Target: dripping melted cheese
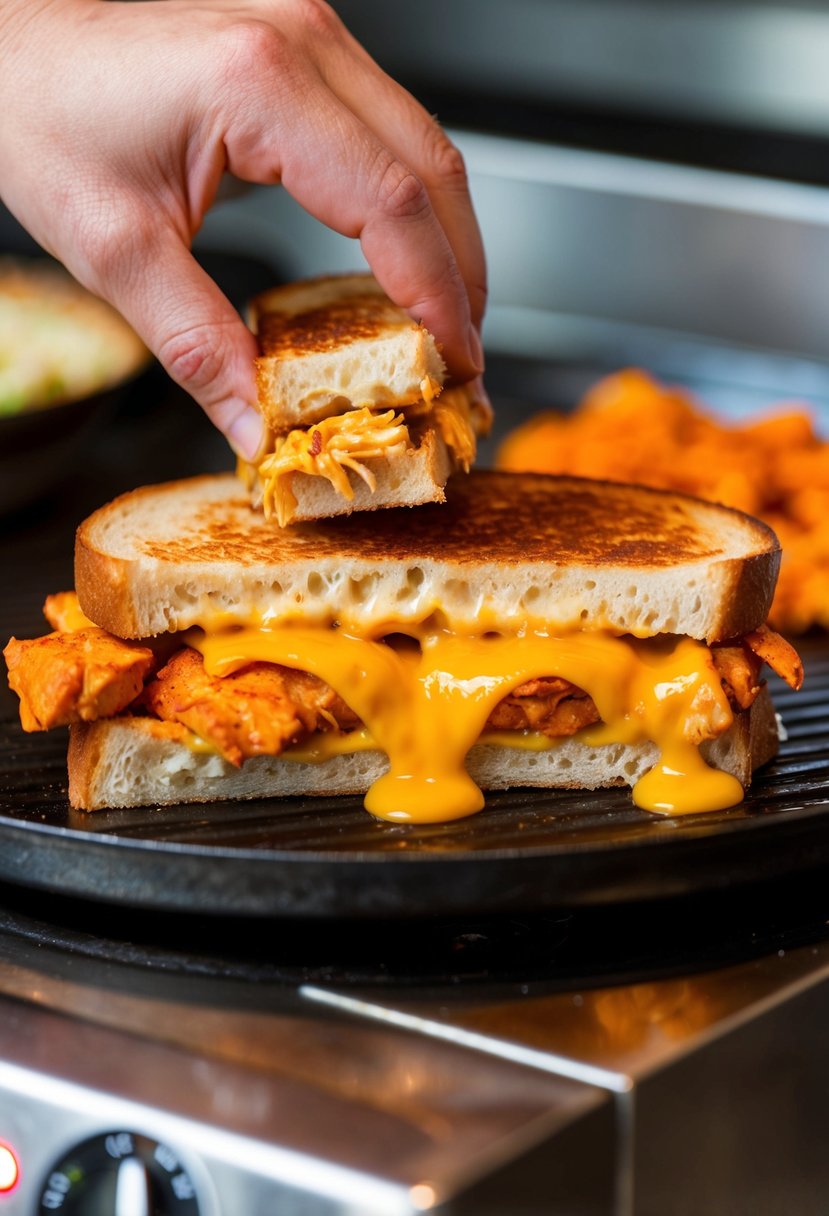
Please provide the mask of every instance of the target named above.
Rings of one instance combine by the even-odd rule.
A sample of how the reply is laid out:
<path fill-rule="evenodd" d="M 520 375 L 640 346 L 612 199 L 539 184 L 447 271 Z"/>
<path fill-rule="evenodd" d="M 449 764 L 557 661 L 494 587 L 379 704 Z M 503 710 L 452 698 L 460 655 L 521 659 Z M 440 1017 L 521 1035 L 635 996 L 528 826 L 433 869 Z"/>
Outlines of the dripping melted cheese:
<path fill-rule="evenodd" d="M 336 746 L 341 752 L 376 747 L 387 754 L 390 770 L 369 788 L 364 805 L 376 816 L 395 822 L 439 822 L 471 815 L 483 807 L 483 795 L 463 767 L 467 751 L 479 740 L 493 707 L 522 683 L 537 676 L 561 676 L 591 694 L 603 722 L 578 736 L 590 745 L 652 741 L 660 750 L 660 760 L 634 786 L 634 801 L 649 812 L 675 813 L 721 809 L 741 801 L 743 789 L 734 777 L 710 768 L 699 754 L 697 742 L 720 734 L 733 719 L 707 646 L 687 638 L 636 639 L 597 632 L 553 636 L 537 633 L 468 636 L 434 628 L 405 626 L 417 644 L 393 645 L 320 624 L 193 631 L 186 640 L 203 654 L 208 672 L 221 677 L 253 661 L 268 661 L 312 673 L 333 687 L 365 724 L 365 730 L 341 737 Z M 294 759 L 321 760 L 332 754 L 328 744 L 314 742 L 293 750 Z"/>

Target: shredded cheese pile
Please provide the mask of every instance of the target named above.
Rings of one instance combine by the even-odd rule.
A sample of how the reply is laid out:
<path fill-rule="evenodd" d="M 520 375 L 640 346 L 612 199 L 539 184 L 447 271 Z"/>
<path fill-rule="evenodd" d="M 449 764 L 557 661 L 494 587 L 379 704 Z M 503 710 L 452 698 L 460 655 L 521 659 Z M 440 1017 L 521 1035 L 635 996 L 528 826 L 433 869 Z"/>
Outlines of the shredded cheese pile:
<path fill-rule="evenodd" d="M 444 442 L 451 451 L 456 462 L 464 471 L 468 471 L 475 458 L 477 448 L 476 429 L 473 423 L 473 411 L 472 400 L 465 389 L 450 390 L 430 403 L 426 399 L 406 408 L 406 415 L 408 419 L 429 420 L 436 426 Z"/>
<path fill-rule="evenodd" d="M 475 458 L 476 442 L 472 404 L 467 392 L 453 391 L 437 399 L 438 386 L 428 376 L 421 385 L 423 400 L 399 413 L 392 409 L 376 413 L 367 406 L 327 418 L 306 429 L 296 429 L 283 436 L 270 437 L 268 445 L 273 450 L 256 466 L 240 459 L 236 470 L 250 491 L 258 484 L 266 518 L 276 517 L 280 526 L 286 526 L 297 506 L 291 487 L 292 475 L 297 472 L 324 477 L 347 501 L 353 501 L 354 493 L 348 470 L 360 477 L 373 493 L 376 489 L 376 477 L 368 461 L 401 455 L 413 446 L 407 422 L 432 421 L 460 467 L 467 471 Z"/>
<path fill-rule="evenodd" d="M 325 477 L 339 493 L 349 501 L 353 500 L 353 489 L 346 470 L 351 470 L 365 482 L 372 492 L 376 489 L 376 478 L 365 462 L 383 456 L 387 458 L 404 453 L 410 445 L 409 432 L 402 415 L 392 410 L 376 413 L 366 407 L 325 419 L 307 430 L 295 430 L 276 438 L 274 451 L 261 462 L 258 472 L 266 518 L 274 515 L 283 527 L 297 503 L 290 487 L 291 474 L 299 472 Z"/>

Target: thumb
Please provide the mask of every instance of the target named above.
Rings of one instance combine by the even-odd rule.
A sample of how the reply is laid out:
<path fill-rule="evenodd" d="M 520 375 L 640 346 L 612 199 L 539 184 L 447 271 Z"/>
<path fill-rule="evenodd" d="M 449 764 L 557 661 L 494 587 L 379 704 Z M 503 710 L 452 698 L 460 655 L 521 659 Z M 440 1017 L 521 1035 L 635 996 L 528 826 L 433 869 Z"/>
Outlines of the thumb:
<path fill-rule="evenodd" d="M 235 309 L 173 230 L 157 233 L 151 245 L 141 248 L 141 272 L 117 273 L 114 268 L 109 281 L 99 275 L 96 288 L 121 312 L 169 373 L 202 407 L 236 452 L 247 459 L 255 458 L 264 437 L 264 422 L 252 404 L 257 397 L 254 362 L 257 352 L 255 340 Z"/>

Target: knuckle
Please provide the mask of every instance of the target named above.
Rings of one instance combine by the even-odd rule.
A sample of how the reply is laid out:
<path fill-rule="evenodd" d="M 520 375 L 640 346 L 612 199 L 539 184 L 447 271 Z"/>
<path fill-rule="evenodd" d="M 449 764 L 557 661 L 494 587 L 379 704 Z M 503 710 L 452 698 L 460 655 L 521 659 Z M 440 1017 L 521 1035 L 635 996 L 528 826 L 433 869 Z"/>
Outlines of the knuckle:
<path fill-rule="evenodd" d="M 323 40 L 328 41 L 340 37 L 343 31 L 343 27 L 339 17 L 325 0 L 298 0 L 299 18 L 308 36 L 314 40 Z"/>
<path fill-rule="evenodd" d="M 259 78 L 263 71 L 283 71 L 290 66 L 292 58 L 289 40 L 284 33 L 267 21 L 251 18 L 234 20 L 223 33 L 224 44 L 222 57 L 225 75 L 232 80 L 246 82 Z"/>
<path fill-rule="evenodd" d="M 467 289 L 459 267 L 454 260 L 444 268 L 439 282 L 429 297 L 431 302 L 442 301 L 453 298 L 458 316 L 463 316 L 465 310 L 468 297 Z"/>
<path fill-rule="evenodd" d="M 222 352 L 211 327 L 203 325 L 172 333 L 161 341 L 157 354 L 173 380 L 197 394 L 204 394 L 219 380 L 223 367 Z"/>
<path fill-rule="evenodd" d="M 429 167 L 430 178 L 442 186 L 459 192 L 468 190 L 468 177 L 464 158 L 460 150 L 449 138 L 437 123 L 432 123 L 429 128 L 426 141 L 426 163 Z"/>
<path fill-rule="evenodd" d="M 377 195 L 378 207 L 385 216 L 393 220 L 415 220 L 428 214 L 431 209 L 431 204 L 426 187 L 421 179 L 400 161 L 392 159 L 385 164 L 380 173 Z"/>

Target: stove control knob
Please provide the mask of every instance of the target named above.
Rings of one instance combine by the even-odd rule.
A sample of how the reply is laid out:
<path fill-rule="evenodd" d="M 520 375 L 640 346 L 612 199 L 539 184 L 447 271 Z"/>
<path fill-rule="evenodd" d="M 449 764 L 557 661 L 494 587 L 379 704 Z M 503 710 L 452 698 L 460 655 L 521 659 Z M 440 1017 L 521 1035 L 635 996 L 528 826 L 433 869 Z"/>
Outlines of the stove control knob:
<path fill-rule="evenodd" d="M 38 1210 L 41 1214 L 59 1212 L 67 1216 L 199 1216 L 199 1208 L 191 1178 L 172 1149 L 147 1137 L 124 1131 L 117 1131 L 86 1140 L 71 1151 L 52 1170 L 42 1191 Z"/>

